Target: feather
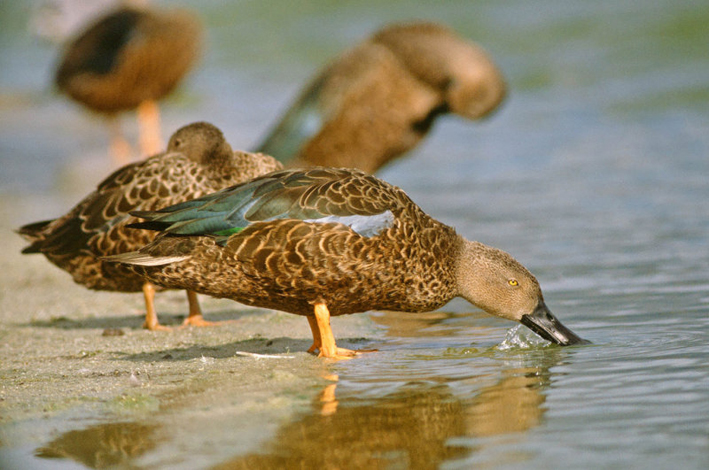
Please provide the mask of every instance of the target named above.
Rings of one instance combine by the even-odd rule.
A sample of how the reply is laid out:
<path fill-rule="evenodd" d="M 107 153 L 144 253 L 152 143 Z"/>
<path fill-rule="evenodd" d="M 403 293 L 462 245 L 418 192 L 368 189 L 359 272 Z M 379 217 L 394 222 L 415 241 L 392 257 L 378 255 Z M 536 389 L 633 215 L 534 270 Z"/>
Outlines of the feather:
<path fill-rule="evenodd" d="M 362 216 L 358 215 L 341 217 L 342 216 L 329 216 L 317 219 L 312 219 L 304 220 L 304 222 L 315 223 L 340 223 L 349 227 L 360 235 L 369 238 L 378 235 L 384 230 L 389 228 L 394 224 L 395 218 L 392 212 L 388 210 L 385 212 L 371 216 Z"/>
<path fill-rule="evenodd" d="M 394 202 L 376 197 L 364 203 L 363 191 L 359 186 L 376 188 L 381 184 L 358 171 L 316 168 L 305 171 L 277 171 L 243 184 L 234 186 L 203 197 L 155 211 L 135 211 L 131 214 L 148 220 L 131 226 L 148 229 L 164 231 L 167 235 L 202 235 L 225 236 L 238 233 L 255 222 L 267 222 L 286 219 L 295 219 L 313 223 L 342 223 L 364 236 L 372 236 L 393 225 L 394 216 L 390 206 Z"/>
<path fill-rule="evenodd" d="M 118 262 L 126 264 L 145 266 L 161 266 L 189 259 L 191 255 L 171 256 L 160 256 L 162 257 L 153 256 L 137 251 L 110 256 L 101 257 L 102 260 L 113 262 Z"/>

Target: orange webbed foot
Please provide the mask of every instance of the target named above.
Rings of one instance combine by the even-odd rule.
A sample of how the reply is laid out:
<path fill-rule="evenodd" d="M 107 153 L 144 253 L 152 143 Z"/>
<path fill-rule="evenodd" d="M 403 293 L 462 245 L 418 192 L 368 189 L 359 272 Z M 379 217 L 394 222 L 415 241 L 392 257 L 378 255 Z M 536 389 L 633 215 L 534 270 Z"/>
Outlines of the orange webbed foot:
<path fill-rule="evenodd" d="M 172 328 L 161 324 L 157 322 L 149 322 L 146 320 L 143 324 L 143 328 L 147 329 L 151 331 L 172 331 Z"/>
<path fill-rule="evenodd" d="M 212 326 L 217 324 L 217 322 L 208 321 L 204 319 L 203 315 L 196 315 L 194 316 L 188 316 L 183 322 L 181 327 L 187 327 L 191 326 L 198 327 Z"/>
<path fill-rule="evenodd" d="M 357 351 L 337 347 L 333 353 L 321 349 L 317 357 L 330 359 L 338 361 L 341 360 L 348 360 L 352 359 L 358 355 Z"/>
<path fill-rule="evenodd" d="M 349 350 L 350 349 L 336 347 L 332 351 L 327 348 L 316 348 L 319 352 L 317 357 L 322 358 L 337 360 L 348 360 L 353 358 L 357 356 L 357 351 Z"/>
<path fill-rule="evenodd" d="M 191 326 L 196 327 L 217 326 L 228 323 L 233 323 L 237 320 L 213 321 L 206 321 L 202 315 L 195 315 L 193 316 L 188 316 L 183 322 L 181 328 L 189 327 Z"/>
<path fill-rule="evenodd" d="M 325 353 L 321 349 L 317 357 L 320 357 L 338 360 L 348 360 L 360 356 L 364 354 L 379 351 L 375 349 L 369 350 L 352 350 L 344 348 L 336 347 L 334 353 Z M 312 351 L 309 350 L 309 352 L 314 352 L 314 350 Z"/>

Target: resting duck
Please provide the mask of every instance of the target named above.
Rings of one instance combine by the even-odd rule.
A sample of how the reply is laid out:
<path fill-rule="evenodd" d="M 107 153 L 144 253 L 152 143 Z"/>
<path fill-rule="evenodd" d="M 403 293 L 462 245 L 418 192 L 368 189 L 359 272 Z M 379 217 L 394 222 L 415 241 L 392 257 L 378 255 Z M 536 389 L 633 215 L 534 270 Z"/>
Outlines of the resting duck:
<path fill-rule="evenodd" d="M 137 109 L 139 122 L 141 126 L 141 152 L 145 155 L 153 155 L 161 150 L 160 125 L 156 101 L 170 93 L 193 67 L 200 53 L 202 30 L 201 25 L 193 13 L 183 9 L 163 10 L 134 7 L 120 8 L 96 20 L 68 44 L 59 63 L 54 80 L 58 89 L 90 110 L 108 116 L 113 132 L 112 153 L 120 163 L 126 163 L 131 153 L 130 147 L 121 134 L 117 116 L 120 112 Z"/>
<path fill-rule="evenodd" d="M 204 197 L 155 211 L 132 212 L 147 221 L 133 226 L 163 232 L 153 242 L 135 252 L 104 258 L 134 266 L 135 271 L 160 286 L 185 289 L 250 305 L 281 310 L 307 317 L 314 337 L 310 352 L 318 350 L 321 357 L 339 358 L 352 356 L 356 352 L 337 347 L 330 326 L 330 316 L 374 310 L 418 312 L 436 310 L 458 295 L 491 314 L 525 324 L 545 339 L 563 345 L 586 342 L 557 321 L 546 306 L 537 279 L 508 253 L 459 236 L 454 229 L 429 217 L 400 189 L 355 169 L 315 169 L 278 171 Z"/>
<path fill-rule="evenodd" d="M 144 326 L 150 330 L 168 329 L 159 324 L 153 303 L 155 287 L 126 266 L 105 262 L 98 257 L 136 250 L 155 238 L 155 233 L 125 228 L 129 224 L 138 220 L 128 213 L 134 210 L 150 210 L 204 195 L 280 168 L 280 164 L 270 156 L 233 151 L 218 128 L 208 123 L 198 122 L 181 128 L 172 135 L 165 153 L 122 167 L 99 184 L 96 190 L 87 196 L 65 215 L 56 219 L 29 224 L 20 228 L 17 232 L 32 243 L 21 252 L 26 253 L 42 253 L 54 264 L 70 273 L 75 281 L 91 289 L 124 292 L 144 292 L 146 306 L 146 320 Z M 184 324 L 200 326 L 210 324 L 203 319 L 196 295 L 188 290 L 190 313 Z"/>
<path fill-rule="evenodd" d="M 388 162 L 415 147 L 428 132 L 437 117 L 451 112 L 468 119 L 480 119 L 498 107 L 505 95 L 505 85 L 502 75 L 487 53 L 475 44 L 462 38 L 443 25 L 425 22 L 388 26 L 343 55 L 324 69 L 303 91 L 281 120 L 259 146 L 257 151 L 269 154 L 293 167 L 312 166 L 353 167 L 371 174 Z"/>

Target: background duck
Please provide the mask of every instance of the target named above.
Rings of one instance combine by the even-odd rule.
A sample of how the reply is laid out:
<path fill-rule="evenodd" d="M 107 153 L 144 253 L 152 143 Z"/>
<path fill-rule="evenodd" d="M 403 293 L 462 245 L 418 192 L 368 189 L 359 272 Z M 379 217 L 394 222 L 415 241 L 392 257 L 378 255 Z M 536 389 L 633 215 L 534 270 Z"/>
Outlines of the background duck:
<path fill-rule="evenodd" d="M 193 67 L 201 52 L 202 25 L 192 11 L 180 9 L 162 10 L 148 7 L 134 1 L 110 12 L 93 21 L 66 46 L 53 79 L 60 91 L 91 110 L 109 117 L 113 136 L 112 153 L 119 163 L 127 163 L 132 149 L 121 133 L 117 115 L 122 112 L 137 109 L 140 128 L 140 150 L 143 155 L 153 155 L 162 149 L 159 114 L 156 101 L 170 93 Z"/>
<path fill-rule="evenodd" d="M 429 131 L 438 116 L 453 113 L 468 119 L 480 119 L 496 109 L 505 96 L 506 87 L 501 73 L 488 54 L 477 45 L 462 38 L 446 27 L 437 23 L 422 22 L 392 25 L 384 28 L 334 61 L 314 78 L 257 149 L 293 166 L 314 166 L 353 167 L 372 173 L 388 162 L 416 146 Z"/>
<path fill-rule="evenodd" d="M 135 270 L 159 286 L 185 289 L 261 307 L 307 316 L 314 340 L 309 352 L 319 350 L 319 356 L 338 358 L 352 356 L 355 352 L 337 347 L 330 326 L 330 316 L 374 310 L 421 312 L 437 309 L 458 295 L 490 314 L 523 323 L 547 340 L 564 345 L 586 342 L 565 327 L 548 311 L 537 279 L 508 253 L 464 238 L 453 229 L 429 217 L 400 189 L 357 170 L 316 168 L 308 170 L 287 170 L 275 172 L 223 191 L 154 212 L 133 212 L 148 221 L 133 226 L 164 232 L 155 241 L 136 252 L 112 256 L 107 259 L 133 265 Z"/>
<path fill-rule="evenodd" d="M 121 168 L 102 181 L 95 190 L 87 196 L 65 215 L 56 219 L 25 225 L 17 232 L 32 243 L 22 253 L 42 253 L 54 264 L 70 273 L 75 281 L 90 289 L 124 292 L 144 292 L 146 306 L 146 320 L 144 326 L 152 330 L 166 328 L 159 324 L 153 303 L 154 286 L 132 270 L 124 266 L 103 261 L 98 257 L 136 250 L 155 238 L 155 233 L 125 228 L 129 224 L 138 220 L 128 213 L 134 210 L 149 210 L 191 199 L 239 183 L 281 167 L 277 161 L 265 155 L 233 151 L 218 128 L 205 122 L 196 122 L 180 129 L 171 136 L 166 152 Z M 188 291 L 190 311 L 185 323 L 198 326 L 210 324 L 203 319 L 196 295 Z"/>

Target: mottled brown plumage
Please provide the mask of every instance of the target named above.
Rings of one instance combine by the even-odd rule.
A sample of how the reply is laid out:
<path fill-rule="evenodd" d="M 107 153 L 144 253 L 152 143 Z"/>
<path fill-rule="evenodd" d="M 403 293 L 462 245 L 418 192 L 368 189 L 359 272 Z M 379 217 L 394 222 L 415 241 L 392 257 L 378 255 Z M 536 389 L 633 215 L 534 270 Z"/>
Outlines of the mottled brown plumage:
<path fill-rule="evenodd" d="M 489 313 L 528 324 L 543 316 L 545 328 L 534 330 L 556 343 L 567 344 L 583 341 L 552 318 L 544 303 L 540 287 L 533 275 L 507 253 L 480 243 L 466 240 L 449 227 L 426 215 L 402 190 L 357 170 L 316 168 L 309 170 L 287 170 L 272 173 L 212 195 L 157 211 L 135 213 L 149 221 L 135 226 L 164 232 L 156 240 L 137 252 L 111 257 L 115 261 L 133 264 L 136 270 L 158 285 L 188 289 L 213 296 L 230 298 L 246 304 L 277 309 L 308 317 L 314 336 L 313 350 L 319 348 L 325 357 L 348 354 L 324 339 L 329 334 L 329 316 L 374 310 L 429 311 L 440 307 L 456 296 L 461 296 Z"/>
<path fill-rule="evenodd" d="M 502 75 L 486 52 L 475 44 L 462 38 L 446 27 L 435 23 L 414 23 L 388 26 L 344 54 L 317 75 L 257 149 L 293 166 L 312 166 L 353 167 L 372 173 L 392 159 L 415 147 L 428 132 L 437 117 L 448 112 L 470 119 L 480 119 L 496 109 L 505 96 L 505 84 Z"/>
<path fill-rule="evenodd" d="M 117 113 L 139 108 L 139 115 L 152 122 L 143 122 L 142 150 L 145 155 L 152 155 L 160 150 L 159 124 L 155 102 L 170 93 L 195 64 L 201 49 L 201 25 L 193 13 L 183 9 L 163 10 L 149 8 L 123 7 L 104 16 L 92 23 L 67 46 L 61 59 L 55 75 L 55 83 L 59 90 L 93 111 L 114 117 Z"/>
<path fill-rule="evenodd" d="M 200 122 L 183 127 L 172 135 L 165 153 L 122 167 L 99 184 L 97 188 L 65 215 L 57 219 L 26 225 L 17 231 L 32 243 L 22 253 L 42 253 L 54 264 L 70 273 L 75 281 L 90 289 L 123 292 L 139 292 L 144 290 L 145 279 L 125 266 L 103 261 L 98 257 L 134 251 L 155 239 L 155 233 L 125 228 L 137 219 L 128 213 L 135 210 L 151 210 L 204 195 L 279 168 L 280 164 L 269 156 L 233 151 L 219 129 L 209 124 Z M 145 325 L 152 329 L 160 326 L 157 323 L 148 318 Z M 146 305 L 149 314 L 152 305 Z"/>

